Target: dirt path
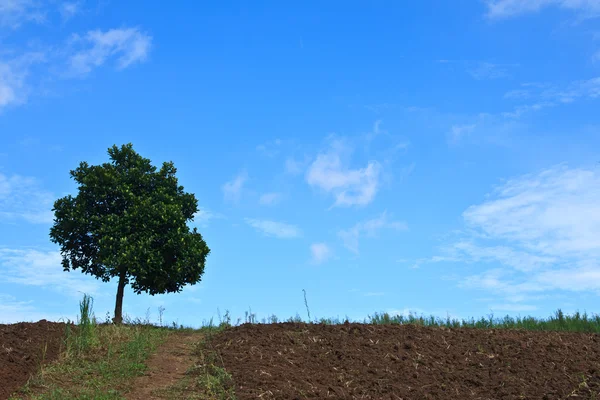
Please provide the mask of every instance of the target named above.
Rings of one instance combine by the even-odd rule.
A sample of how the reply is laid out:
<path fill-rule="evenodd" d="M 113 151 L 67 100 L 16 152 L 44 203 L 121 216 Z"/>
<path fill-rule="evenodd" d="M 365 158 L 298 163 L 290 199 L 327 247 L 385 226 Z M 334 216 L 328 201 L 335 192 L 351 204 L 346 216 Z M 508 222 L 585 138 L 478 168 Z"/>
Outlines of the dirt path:
<path fill-rule="evenodd" d="M 156 391 L 169 387 L 184 378 L 186 370 L 193 365 L 194 359 L 192 352 L 194 345 L 200 341 L 202 337 L 199 333 L 172 333 L 166 340 L 148 360 L 147 364 L 148 368 L 147 372 L 142 376 L 137 378 L 133 384 L 133 390 L 126 395 L 127 400 L 141 400 L 160 399 L 161 397 L 156 395 Z"/>

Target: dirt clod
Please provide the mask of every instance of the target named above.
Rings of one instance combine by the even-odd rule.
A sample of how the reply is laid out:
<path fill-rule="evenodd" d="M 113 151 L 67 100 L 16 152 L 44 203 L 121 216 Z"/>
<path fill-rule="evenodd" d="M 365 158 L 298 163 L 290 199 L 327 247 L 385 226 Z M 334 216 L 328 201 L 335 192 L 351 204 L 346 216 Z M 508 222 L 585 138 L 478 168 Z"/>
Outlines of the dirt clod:
<path fill-rule="evenodd" d="M 35 323 L 21 323 L 6 325 L 0 325 L 0 400 L 7 400 L 13 392 L 21 388 L 31 376 L 38 372 L 40 366 L 55 360 L 59 357 L 65 331 L 65 324 L 41 320 Z"/>

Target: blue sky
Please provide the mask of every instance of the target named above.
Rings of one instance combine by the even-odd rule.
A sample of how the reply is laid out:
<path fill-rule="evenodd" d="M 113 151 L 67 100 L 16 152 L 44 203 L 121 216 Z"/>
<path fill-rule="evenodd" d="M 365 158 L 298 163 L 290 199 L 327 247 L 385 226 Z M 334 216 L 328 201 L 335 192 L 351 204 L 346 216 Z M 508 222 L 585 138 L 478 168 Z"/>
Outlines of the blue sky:
<path fill-rule="evenodd" d="M 209 5 L 189 1 L 167 6 L 158 2 L 0 0 L 0 322 L 75 317 L 82 292 L 93 295 L 98 318 L 113 310 L 117 283 L 103 283 L 78 272 L 63 273 L 57 246 L 49 242 L 53 200 L 77 190 L 68 173 L 82 161 L 97 164 L 108 161 L 107 148 L 129 142 L 156 165 L 173 160 L 181 184 L 198 198 L 200 210 L 194 220 L 211 249 L 202 282 L 178 294 L 151 296 L 125 292 L 124 311 L 132 317 L 158 318 L 158 307 L 164 307 L 164 320 L 195 326 L 228 309 L 235 320 L 251 308 L 259 319 L 268 315 L 306 317 L 302 289 L 306 290 L 312 317 L 363 318 L 375 312 L 418 313 L 460 317 L 512 314 L 547 316 L 556 310 L 597 312 L 600 273 L 600 0 L 525 0 L 385 2 L 264 2 Z"/>

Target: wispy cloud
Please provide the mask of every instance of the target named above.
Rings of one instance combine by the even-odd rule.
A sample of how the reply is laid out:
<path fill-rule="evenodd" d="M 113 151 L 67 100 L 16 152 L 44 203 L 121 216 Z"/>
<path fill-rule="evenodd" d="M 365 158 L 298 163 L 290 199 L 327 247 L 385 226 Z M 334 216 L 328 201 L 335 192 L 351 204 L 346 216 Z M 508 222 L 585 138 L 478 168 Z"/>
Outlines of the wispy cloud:
<path fill-rule="evenodd" d="M 363 107 L 377 114 L 379 114 L 385 111 L 389 111 L 389 110 L 405 108 L 401 105 L 396 103 L 378 103 L 374 104 L 368 104 L 361 107 Z"/>
<path fill-rule="evenodd" d="M 224 199 L 227 201 L 231 201 L 235 202 L 239 201 L 244 185 L 248 179 L 248 175 L 246 171 L 241 171 L 234 179 L 225 183 L 222 188 L 224 195 Z"/>
<path fill-rule="evenodd" d="M 10 324 L 20 322 L 36 322 L 42 319 L 45 319 L 51 321 L 67 320 L 65 319 L 76 320 L 75 315 L 63 315 L 53 314 L 46 312 L 42 312 L 37 309 L 33 301 L 22 301 L 13 296 L 0 293 L 0 324 Z"/>
<path fill-rule="evenodd" d="M 457 144 L 463 137 L 471 133 L 475 129 L 476 125 L 474 124 L 469 124 L 465 125 L 453 125 L 448 135 L 448 139 L 449 143 L 453 144 Z"/>
<path fill-rule="evenodd" d="M 504 78 L 510 76 L 506 67 L 504 66 L 488 62 L 479 62 L 472 66 L 468 67 L 467 72 L 474 78 L 478 80 L 489 79 L 495 79 Z"/>
<path fill-rule="evenodd" d="M 536 13 L 547 7 L 555 7 L 578 12 L 587 17 L 594 17 L 600 15 L 600 2 L 597 0 L 487 0 L 487 18 L 496 19 L 507 18 L 529 13 Z"/>
<path fill-rule="evenodd" d="M 82 11 L 82 5 L 80 1 L 51 1 L 29 0 L 0 0 L 0 27 L 7 27 L 13 29 L 17 29 L 28 23 L 44 24 L 52 22 L 53 16 L 59 13 L 63 21 L 67 21 Z"/>
<path fill-rule="evenodd" d="M 15 175 L 9 177 L 0 173 L 0 220 L 8 221 L 12 221 L 21 219 L 31 223 L 35 223 L 48 224 L 53 222 L 53 216 L 52 209 L 55 198 L 51 193 L 43 189 L 38 181 L 34 178 Z"/>
<path fill-rule="evenodd" d="M 69 62 L 71 70 L 74 74 L 84 76 L 90 73 L 94 68 L 102 66 L 110 59 L 116 59 L 117 68 L 122 69 L 126 68 L 133 64 L 145 61 L 146 60 L 152 44 L 152 37 L 136 28 L 124 28 L 122 29 L 111 29 L 107 31 L 95 30 L 87 32 L 84 36 L 75 35 L 72 40 L 73 44 L 80 44 L 83 48 L 73 54 L 70 58 Z"/>
<path fill-rule="evenodd" d="M 63 21 L 67 21 L 74 17 L 76 15 L 81 12 L 81 3 L 79 2 L 62 2 L 59 7 L 59 11 L 63 20 Z"/>
<path fill-rule="evenodd" d="M 330 248 L 327 244 L 323 243 L 313 243 L 310 247 L 311 257 L 311 261 L 315 264 L 320 264 L 328 260 L 332 256 L 332 252 Z"/>
<path fill-rule="evenodd" d="M 30 89 L 27 80 L 31 67 L 34 65 L 45 61 L 45 55 L 40 52 L 27 52 L 13 59 L 4 61 L 0 60 L 0 111 L 4 108 L 11 105 L 19 105 L 26 102 Z"/>
<path fill-rule="evenodd" d="M 264 143 L 256 146 L 256 150 L 263 155 L 267 157 L 273 157 L 277 156 L 280 152 L 281 146 L 283 142 L 281 139 L 275 139 L 275 140 Z"/>
<path fill-rule="evenodd" d="M 371 203 L 374 199 L 378 190 L 381 165 L 378 161 L 369 161 L 365 167 L 356 169 L 351 168 L 343 160 L 348 159 L 353 150 L 343 139 L 332 139 L 328 151 L 319 154 L 310 166 L 306 175 L 306 180 L 309 185 L 314 186 L 334 195 L 336 200 L 332 207 L 339 206 L 363 206 Z"/>
<path fill-rule="evenodd" d="M 510 77 L 511 75 L 509 69 L 520 66 L 518 64 L 496 63 L 478 60 L 454 60 L 442 59 L 436 62 L 450 66 L 453 65 L 457 65 L 464 69 L 467 73 L 477 80 L 490 80 Z"/>
<path fill-rule="evenodd" d="M 35 51 L 25 51 L 23 46 L 13 49 L 7 46 L 0 58 L 0 111 L 10 105 L 23 105 L 31 94 L 40 90 L 36 85 L 50 77 L 70 78 L 87 76 L 94 68 L 104 65 L 110 60 L 114 60 L 118 70 L 146 60 L 152 43 L 152 37 L 137 28 L 123 28 L 104 31 L 92 30 L 83 35 L 74 34 L 65 42 L 49 46 L 39 43 L 38 39 L 26 38 L 29 43 L 35 43 Z M 63 22 L 81 12 L 81 2 L 77 1 L 44 3 L 36 0 L 0 0 L 0 28 L 7 26 L 16 28 L 29 21 L 43 22 L 50 25 L 57 21 L 49 16 L 61 14 Z M 34 70 L 34 65 L 39 65 L 39 71 Z"/>
<path fill-rule="evenodd" d="M 600 291 L 600 204 L 600 171 L 596 168 L 571 168 L 562 164 L 539 172 L 510 179 L 495 189 L 483 203 L 469 207 L 463 214 L 467 230 L 464 238 L 444 246 L 438 262 L 451 261 L 492 265 L 494 267 L 463 278 L 460 286 L 490 291 L 499 295 L 510 297 L 531 293 L 541 293 L 559 290 L 570 291 Z"/>
<path fill-rule="evenodd" d="M 558 106 L 562 104 L 567 104 L 584 99 L 595 99 L 600 97 L 600 77 L 596 77 L 591 79 L 575 81 L 565 86 L 560 86 L 548 84 L 528 85 L 528 90 L 517 90 L 506 93 L 512 95 L 508 98 L 514 99 L 518 99 L 518 94 L 523 93 L 527 93 L 527 97 L 521 97 L 522 99 L 527 98 L 532 98 L 533 103 L 517 105 L 512 111 L 501 113 L 506 118 L 518 118 L 527 113 L 539 111 L 544 109 Z"/>
<path fill-rule="evenodd" d="M 0 0 L 0 26 L 5 26 L 15 29 L 28 22 L 34 22 L 38 23 L 45 21 L 45 11 L 41 6 L 40 2 L 33 0 Z"/>
<path fill-rule="evenodd" d="M 0 110 L 8 105 L 22 102 L 22 94 L 19 92 L 23 85 L 23 77 L 15 73 L 9 64 L 0 62 Z"/>
<path fill-rule="evenodd" d="M 299 160 L 293 157 L 287 157 L 285 163 L 285 173 L 292 175 L 298 175 L 302 174 L 307 167 L 311 161 L 310 157 L 306 156 L 303 159 Z"/>
<path fill-rule="evenodd" d="M 293 175 L 297 175 L 302 173 L 302 164 L 293 158 L 287 158 L 285 162 L 285 168 L 286 172 Z"/>
<path fill-rule="evenodd" d="M 297 226 L 288 224 L 286 223 L 269 220 L 254 219 L 250 218 L 245 218 L 245 222 L 257 230 L 268 236 L 280 238 L 295 238 L 301 236 L 302 234 L 301 230 Z"/>
<path fill-rule="evenodd" d="M 378 136 L 382 134 L 387 134 L 387 131 L 386 131 L 381 128 L 382 120 L 377 120 L 373 123 L 373 127 L 371 131 L 367 133 L 367 140 L 369 141 L 374 139 Z"/>
<path fill-rule="evenodd" d="M 274 205 L 280 202 L 282 198 L 282 194 L 277 192 L 272 192 L 268 193 L 265 193 L 260 196 L 259 200 L 259 204 L 263 205 L 268 206 Z"/>
<path fill-rule="evenodd" d="M 526 89 L 514 89 L 516 90 L 512 90 L 505 93 L 504 98 L 509 99 L 517 100 L 521 100 L 526 99 L 530 97 L 530 91 Z"/>
<path fill-rule="evenodd" d="M 211 220 L 216 219 L 223 218 L 223 215 L 219 214 L 220 213 L 215 213 L 205 208 L 200 208 L 194 215 L 194 219 L 193 223 L 204 227 L 208 226 Z"/>
<path fill-rule="evenodd" d="M 528 249 L 549 255 L 562 256 L 566 254 L 577 253 L 600 256 L 600 177 L 597 169 L 569 168 L 563 164 L 536 174 L 527 175 L 510 180 L 495 190 L 496 199 L 491 199 L 482 204 L 469 207 L 463 215 L 467 224 L 491 236 L 511 241 L 519 241 Z"/>
<path fill-rule="evenodd" d="M 399 231 L 408 229 L 406 223 L 399 221 L 395 221 L 389 220 L 387 212 L 385 210 L 380 216 L 363 222 L 358 223 L 352 227 L 346 230 L 339 230 L 338 235 L 342 240 L 345 247 L 355 254 L 359 254 L 359 240 L 362 236 L 371 237 L 376 237 L 378 232 L 382 229 L 391 229 Z"/>
<path fill-rule="evenodd" d="M 73 296 L 80 296 L 81 292 L 91 294 L 97 293 L 100 283 L 91 277 L 87 277 L 79 271 L 64 272 L 61 264 L 62 258 L 58 251 L 42 251 L 30 249 L 14 249 L 0 248 L 0 281 L 15 284 L 42 287 Z"/>

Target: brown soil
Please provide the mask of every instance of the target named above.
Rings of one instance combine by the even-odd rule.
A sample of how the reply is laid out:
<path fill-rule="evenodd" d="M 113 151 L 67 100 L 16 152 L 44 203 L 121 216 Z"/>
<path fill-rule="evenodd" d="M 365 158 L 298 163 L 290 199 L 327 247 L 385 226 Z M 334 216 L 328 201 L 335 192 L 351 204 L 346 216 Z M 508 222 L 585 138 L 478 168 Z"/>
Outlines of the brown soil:
<path fill-rule="evenodd" d="M 57 323 L 41 320 L 35 323 L 21 323 L 6 325 L 0 325 L 0 400 L 7 400 L 13 392 L 21 388 L 31 376 L 37 373 L 41 364 L 46 364 L 57 359 L 60 354 L 65 328 L 65 323 Z"/>
<path fill-rule="evenodd" d="M 193 365 L 194 357 L 192 356 L 193 346 L 201 340 L 201 336 L 197 334 L 173 333 L 158 347 L 157 352 L 152 355 L 148 360 L 146 364 L 148 368 L 146 373 L 143 376 L 136 378 L 132 386 L 134 391 L 129 392 L 126 397 L 129 400 L 144 400 L 160 398 L 160 391 L 168 388 L 184 378 L 186 371 Z"/>
<path fill-rule="evenodd" d="M 600 398 L 600 336 L 593 334 L 497 330 L 430 328 L 404 325 L 379 325 L 347 324 L 334 326 L 283 323 L 270 325 L 243 325 L 229 329 L 213 337 L 208 345 L 220 355 L 225 369 L 232 375 L 238 399 L 469 399 L 533 399 Z"/>

